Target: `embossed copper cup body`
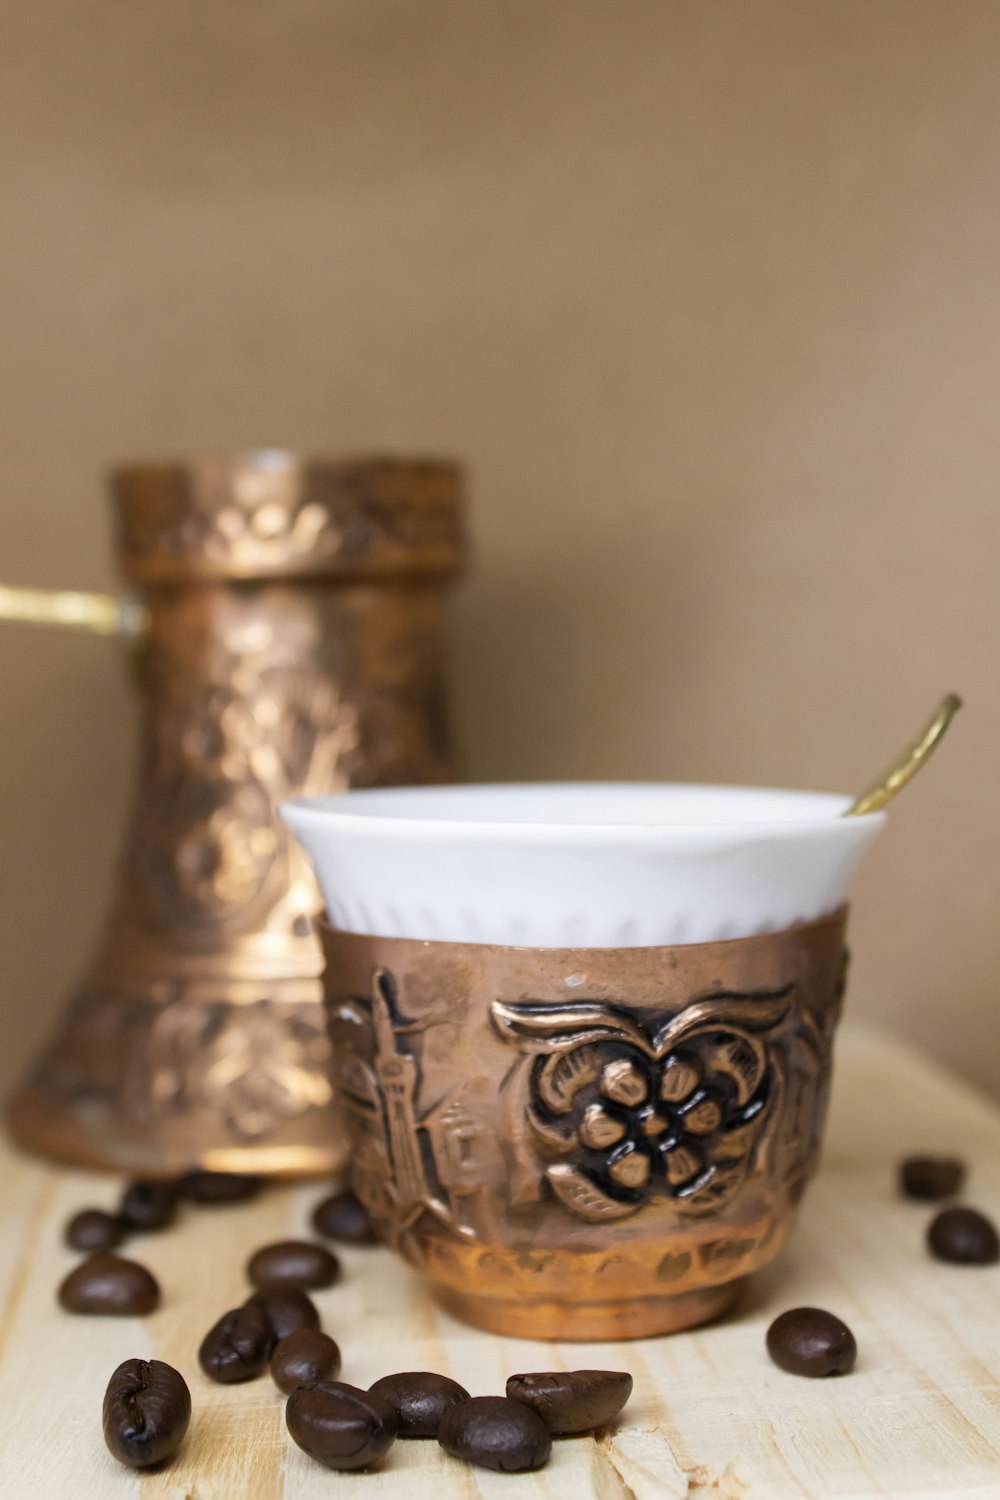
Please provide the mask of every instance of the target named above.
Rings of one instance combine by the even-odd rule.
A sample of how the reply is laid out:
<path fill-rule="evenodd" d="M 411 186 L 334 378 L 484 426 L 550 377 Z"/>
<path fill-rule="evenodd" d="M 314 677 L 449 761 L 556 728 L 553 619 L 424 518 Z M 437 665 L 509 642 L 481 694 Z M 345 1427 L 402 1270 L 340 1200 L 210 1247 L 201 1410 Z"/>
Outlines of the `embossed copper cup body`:
<path fill-rule="evenodd" d="M 442 780 L 452 772 L 444 702 L 446 588 L 462 560 L 461 476 L 454 464 L 425 461 L 308 459 L 288 452 L 259 451 L 129 467 L 114 476 L 120 559 L 145 626 L 134 647 L 141 700 L 141 753 L 134 813 L 107 931 L 59 1029 L 9 1107 L 12 1132 L 27 1147 L 70 1161 L 151 1176 L 171 1175 L 191 1165 L 282 1174 L 333 1172 L 344 1158 L 345 1136 L 332 1105 L 329 1044 L 322 1012 L 320 951 L 310 921 L 322 904 L 311 868 L 276 816 L 277 801 L 300 792 Z"/>
<path fill-rule="evenodd" d="M 326 994 L 339 1089 L 351 1138 L 353 1183 L 392 1246 L 427 1276 L 444 1307 L 475 1325 L 512 1336 L 585 1340 L 638 1337 L 675 1331 L 717 1317 L 733 1303 L 745 1278 L 774 1258 L 792 1229 L 798 1202 L 816 1164 L 828 1095 L 833 1037 L 844 993 L 844 909 L 824 919 L 741 940 L 642 948 L 529 948 L 375 937 L 323 928 Z"/>

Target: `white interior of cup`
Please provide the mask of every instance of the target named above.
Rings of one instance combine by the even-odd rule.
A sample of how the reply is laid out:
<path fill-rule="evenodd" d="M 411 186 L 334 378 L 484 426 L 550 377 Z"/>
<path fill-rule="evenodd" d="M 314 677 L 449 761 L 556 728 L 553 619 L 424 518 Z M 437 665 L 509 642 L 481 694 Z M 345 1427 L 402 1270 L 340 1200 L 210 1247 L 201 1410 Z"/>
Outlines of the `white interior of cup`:
<path fill-rule="evenodd" d="M 886 817 L 882 813 L 847 819 L 840 816 L 851 799 L 833 794 L 707 785 L 550 783 L 367 790 L 287 802 L 281 812 L 314 863 L 332 924 L 348 931 L 423 939 L 563 947 L 643 946 L 709 941 L 768 932 L 825 915 L 843 903 L 855 868 Z"/>

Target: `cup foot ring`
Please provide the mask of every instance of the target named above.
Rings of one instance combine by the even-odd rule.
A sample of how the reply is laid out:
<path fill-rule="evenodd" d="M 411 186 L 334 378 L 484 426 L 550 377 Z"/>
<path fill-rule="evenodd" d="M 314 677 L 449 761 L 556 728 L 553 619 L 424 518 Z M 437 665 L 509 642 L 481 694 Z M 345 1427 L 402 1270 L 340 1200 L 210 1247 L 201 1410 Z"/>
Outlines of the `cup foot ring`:
<path fill-rule="evenodd" d="M 460 1321 L 502 1336 L 539 1340 L 580 1341 L 628 1340 L 663 1335 L 690 1329 L 720 1318 L 734 1306 L 746 1281 L 744 1277 L 720 1286 L 708 1287 L 673 1296 L 617 1301 L 572 1304 L 524 1299 L 505 1299 L 461 1291 L 451 1287 L 435 1287 L 435 1295 L 442 1308 Z"/>

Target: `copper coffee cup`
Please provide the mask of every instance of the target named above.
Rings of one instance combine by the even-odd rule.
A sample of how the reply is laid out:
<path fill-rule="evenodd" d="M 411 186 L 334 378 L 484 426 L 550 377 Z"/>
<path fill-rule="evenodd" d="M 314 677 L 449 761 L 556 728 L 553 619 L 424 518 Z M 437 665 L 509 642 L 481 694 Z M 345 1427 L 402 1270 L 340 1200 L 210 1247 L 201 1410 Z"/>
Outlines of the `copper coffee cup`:
<path fill-rule="evenodd" d="M 706 788 L 554 788 L 398 790 L 300 802 L 284 812 L 313 857 L 333 924 L 324 927 L 325 987 L 338 1092 L 347 1113 L 354 1185 L 391 1245 L 427 1276 L 444 1306 L 471 1323 L 508 1335 L 584 1340 L 636 1337 L 682 1329 L 721 1314 L 734 1300 L 745 1277 L 774 1258 L 793 1226 L 797 1204 L 817 1161 L 845 975 L 844 894 L 854 866 L 883 821 L 838 818 L 842 799 Z M 558 939 L 579 930 L 594 936 L 584 945 Z"/>
<path fill-rule="evenodd" d="M 845 967 L 843 910 L 826 920 L 748 939 L 668 947 L 613 949 L 536 949 L 370 937 L 323 928 L 327 999 L 340 1096 L 347 1111 L 355 1187 L 391 1245 L 429 1278 L 442 1305 L 469 1323 L 511 1336 L 594 1340 L 666 1333 L 706 1321 L 731 1306 L 746 1276 L 775 1257 L 793 1226 L 797 1204 L 817 1159 L 828 1094 L 833 1033 L 840 1013 Z"/>

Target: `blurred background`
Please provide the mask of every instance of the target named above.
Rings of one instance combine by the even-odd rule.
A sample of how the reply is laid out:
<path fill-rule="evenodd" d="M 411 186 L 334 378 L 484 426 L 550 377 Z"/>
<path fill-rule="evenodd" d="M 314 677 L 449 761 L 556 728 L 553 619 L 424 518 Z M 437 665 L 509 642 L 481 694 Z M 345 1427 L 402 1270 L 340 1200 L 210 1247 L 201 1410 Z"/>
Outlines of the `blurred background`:
<path fill-rule="evenodd" d="M 456 455 L 471 472 L 473 560 L 453 614 L 453 707 L 467 774 L 478 778 L 679 778 L 860 790 L 953 686 L 968 700 L 940 758 L 899 805 L 856 890 L 851 1012 L 893 1025 L 984 1086 L 1000 1092 L 995 934 L 1000 898 L 1000 810 L 995 796 L 1000 623 L 997 389 L 1000 380 L 999 9 L 991 0 L 628 0 L 40 0 L 28 7 L 4 0 L 0 79 L 0 455 L 0 579 L 6 583 L 99 588 L 114 584 L 103 473 L 112 462 L 266 443 L 324 452 Z M 135 719 L 122 663 L 112 643 L 0 627 L 0 937 L 6 993 L 0 1012 L 0 1072 L 7 1081 L 49 1027 L 97 932 L 130 793 Z"/>

